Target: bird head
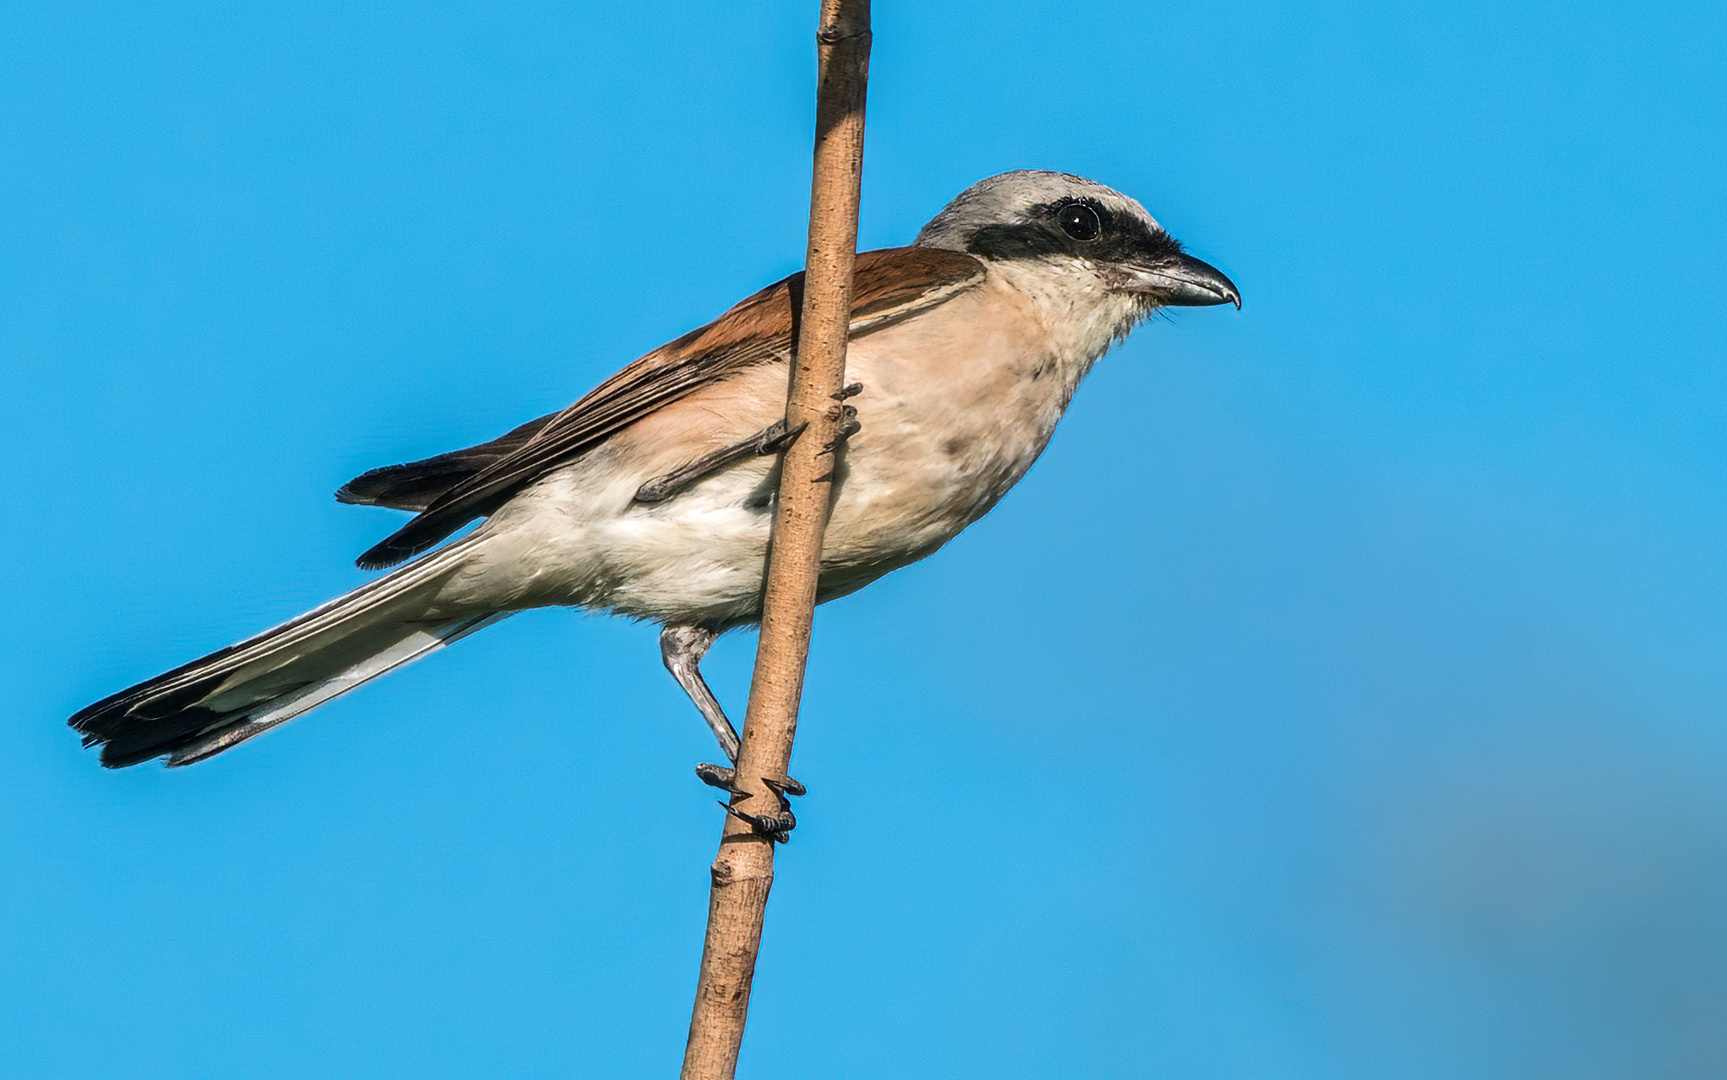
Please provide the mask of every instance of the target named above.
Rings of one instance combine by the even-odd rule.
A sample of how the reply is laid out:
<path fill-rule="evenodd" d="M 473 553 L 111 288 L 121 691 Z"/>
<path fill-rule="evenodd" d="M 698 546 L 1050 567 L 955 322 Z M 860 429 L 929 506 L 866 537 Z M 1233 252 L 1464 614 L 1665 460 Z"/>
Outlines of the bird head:
<path fill-rule="evenodd" d="M 959 195 L 921 230 L 915 245 L 965 252 L 994 264 L 1034 265 L 1092 275 L 1103 291 L 1130 296 L 1142 313 L 1160 307 L 1241 304 L 1239 291 L 1221 271 L 1183 252 L 1181 246 L 1137 201 L 1097 182 L 1057 172 L 1023 170 L 1005 173 L 982 180 Z"/>

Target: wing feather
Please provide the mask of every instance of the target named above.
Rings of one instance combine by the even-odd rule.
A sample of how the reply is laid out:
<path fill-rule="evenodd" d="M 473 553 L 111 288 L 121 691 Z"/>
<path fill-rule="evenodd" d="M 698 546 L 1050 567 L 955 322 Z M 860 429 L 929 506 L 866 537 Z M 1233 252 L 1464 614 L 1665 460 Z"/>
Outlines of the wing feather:
<path fill-rule="evenodd" d="M 639 419 L 702 388 L 758 364 L 787 362 L 793 349 L 802 302 L 801 272 L 753 295 L 711 323 L 645 355 L 606 380 L 564 411 L 525 425 L 491 443 L 420 462 L 369 472 L 343 488 L 338 498 L 421 510 L 418 516 L 361 556 L 358 565 L 370 569 L 386 567 L 434 546 L 474 518 L 488 515 L 523 488 L 580 456 Z M 854 279 L 851 332 L 854 338 L 934 307 L 983 281 L 981 262 L 964 253 L 913 247 L 859 253 Z"/>

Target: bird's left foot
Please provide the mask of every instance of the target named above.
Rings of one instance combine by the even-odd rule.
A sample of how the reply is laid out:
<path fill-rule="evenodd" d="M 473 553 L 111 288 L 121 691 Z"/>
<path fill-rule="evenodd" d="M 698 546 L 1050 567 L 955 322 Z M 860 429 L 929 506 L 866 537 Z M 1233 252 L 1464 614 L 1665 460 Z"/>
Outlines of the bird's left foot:
<path fill-rule="evenodd" d="M 755 834 L 776 843 L 786 843 L 792 830 L 796 825 L 796 819 L 791 810 L 790 797 L 804 796 L 808 791 L 801 783 L 789 777 L 782 781 L 763 776 L 762 782 L 776 798 L 779 804 L 777 812 L 765 814 L 753 814 L 740 810 L 730 802 L 719 803 L 728 813 L 749 824 Z M 702 762 L 696 766 L 696 775 L 706 784 L 727 792 L 734 798 L 749 797 L 750 793 L 737 786 L 735 768 Z"/>
<path fill-rule="evenodd" d="M 842 404 L 832 408 L 833 418 L 837 423 L 833 439 L 824 445 L 822 453 L 832 454 L 863 428 L 858 416 L 858 409 L 854 406 Z"/>

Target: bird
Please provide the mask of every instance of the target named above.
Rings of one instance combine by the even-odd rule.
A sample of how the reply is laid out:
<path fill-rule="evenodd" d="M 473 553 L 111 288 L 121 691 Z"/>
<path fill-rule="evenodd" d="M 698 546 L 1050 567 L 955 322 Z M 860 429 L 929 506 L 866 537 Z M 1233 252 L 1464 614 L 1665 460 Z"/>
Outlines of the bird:
<path fill-rule="evenodd" d="M 803 276 L 797 273 L 748 297 L 713 321 L 633 361 L 568 407 L 473 447 L 363 473 L 336 492 L 340 502 L 406 510 L 416 515 L 357 560 L 364 569 L 395 569 L 286 623 L 104 698 L 68 720 L 105 767 L 120 768 L 163 757 L 171 768 L 208 759 L 389 671 L 525 609 L 562 605 L 659 623 L 662 660 L 708 724 L 727 759 L 737 760 L 738 735 L 699 671 L 702 657 L 721 634 L 759 621 L 780 451 L 801 433 L 785 429 L 784 414 Z M 836 444 L 831 515 L 823 546 L 817 602 L 832 600 L 933 553 L 994 507 L 1040 456 L 1083 377 L 1109 349 L 1162 307 L 1241 304 L 1240 292 L 1220 270 L 1190 255 L 1137 201 L 1100 183 L 1056 171 L 1020 170 L 989 177 L 964 190 L 922 228 L 911 245 L 857 255 L 850 317 L 843 442 Z"/>

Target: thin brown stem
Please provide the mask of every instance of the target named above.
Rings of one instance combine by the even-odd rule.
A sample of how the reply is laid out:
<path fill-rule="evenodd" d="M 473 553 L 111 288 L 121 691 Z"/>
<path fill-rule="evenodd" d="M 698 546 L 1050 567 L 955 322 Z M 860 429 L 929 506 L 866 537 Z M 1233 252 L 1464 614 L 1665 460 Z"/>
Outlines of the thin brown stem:
<path fill-rule="evenodd" d="M 842 416 L 837 396 L 842 387 L 856 241 L 870 33 L 868 0 L 823 0 L 818 34 L 819 78 L 809 241 L 799 338 L 793 359 L 786 416 L 787 431 L 808 425 L 784 455 L 768 563 L 761 632 L 736 775 L 741 792 L 732 805 L 757 815 L 777 812 L 779 799 L 761 780 L 787 777 L 811 633 L 823 535 L 830 509 L 832 458 Z M 757 834 L 749 824 L 728 813 L 712 874 L 709 917 L 699 980 L 682 1074 L 683 1080 L 732 1080 L 742 1039 L 767 898 L 774 875 L 774 842 Z"/>

